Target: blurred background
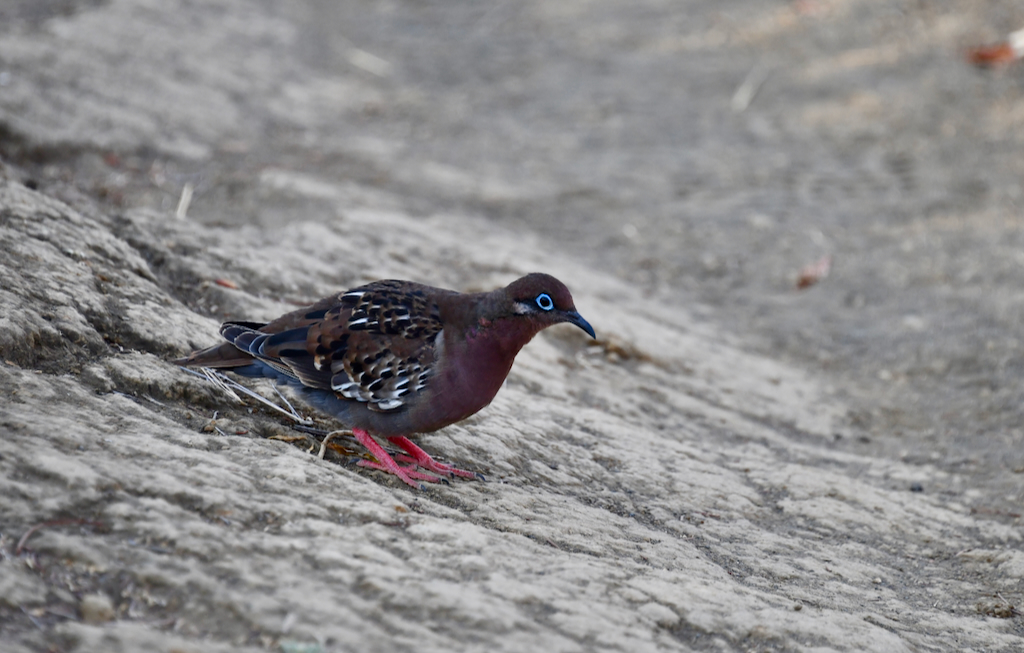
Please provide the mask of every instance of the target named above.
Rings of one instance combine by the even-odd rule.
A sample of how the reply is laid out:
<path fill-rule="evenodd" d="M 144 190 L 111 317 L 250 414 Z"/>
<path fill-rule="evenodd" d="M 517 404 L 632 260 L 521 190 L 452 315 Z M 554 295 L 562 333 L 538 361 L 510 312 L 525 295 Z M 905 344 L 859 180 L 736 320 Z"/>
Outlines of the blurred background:
<path fill-rule="evenodd" d="M 97 201 L 110 213 L 148 206 L 215 225 L 280 225 L 297 218 L 336 220 L 340 207 L 398 210 L 424 216 L 469 214 L 542 236 L 567 256 L 627 279 L 637 295 L 688 311 L 759 351 L 824 375 L 852 408 L 835 446 L 862 453 L 930 463 L 969 476 L 980 490 L 976 510 L 999 520 L 1019 520 L 1024 468 L 1024 344 L 1023 156 L 1024 68 L 1007 42 L 1024 24 L 1024 4 L 1010 0 L 806 0 L 475 2 L 452 0 L 142 2 L 125 0 L 6 0 L 0 7 L 0 154 L 30 185 L 80 206 Z"/>

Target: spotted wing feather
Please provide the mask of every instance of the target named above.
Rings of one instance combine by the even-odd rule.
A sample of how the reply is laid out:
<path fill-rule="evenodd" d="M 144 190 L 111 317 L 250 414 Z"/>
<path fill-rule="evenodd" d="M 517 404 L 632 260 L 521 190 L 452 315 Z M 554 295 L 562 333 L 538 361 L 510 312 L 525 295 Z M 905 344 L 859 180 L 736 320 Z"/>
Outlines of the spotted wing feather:
<path fill-rule="evenodd" d="M 427 385 L 439 352 L 436 345 L 442 326 L 439 309 L 416 284 L 393 281 L 381 281 L 328 298 L 309 308 L 294 312 L 258 329 L 253 324 L 227 323 L 221 333 L 238 348 L 306 386 L 333 391 L 341 398 L 365 403 L 373 411 L 386 412 L 398 410 Z"/>
<path fill-rule="evenodd" d="M 398 281 L 381 281 L 346 292 L 339 297 L 341 306 L 350 311 L 346 326 L 349 331 L 365 331 L 381 335 L 396 335 L 408 339 L 428 339 L 441 330 L 440 309 L 436 302 L 429 301 L 425 291 L 416 285 Z"/>

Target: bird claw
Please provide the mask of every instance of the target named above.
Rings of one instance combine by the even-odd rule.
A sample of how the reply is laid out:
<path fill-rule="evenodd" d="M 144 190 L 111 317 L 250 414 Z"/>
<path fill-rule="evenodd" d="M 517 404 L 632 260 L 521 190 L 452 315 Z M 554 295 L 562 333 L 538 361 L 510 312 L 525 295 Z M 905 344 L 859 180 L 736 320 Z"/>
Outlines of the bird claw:
<path fill-rule="evenodd" d="M 388 440 L 409 454 L 400 454 L 392 458 L 369 433 L 360 429 L 353 429 L 353 433 L 358 441 L 366 448 L 376 460 L 360 460 L 357 465 L 390 473 L 412 487 L 424 490 L 423 484 L 416 481 L 451 483 L 444 476 L 454 477 L 459 476 L 470 478 L 483 478 L 481 475 L 463 470 L 438 462 L 404 436 L 391 436 Z M 397 462 L 407 463 L 403 468 Z M 436 476 L 425 472 L 432 472 L 441 476 Z"/>
<path fill-rule="evenodd" d="M 427 459 L 419 460 L 411 456 L 403 454 L 399 454 L 392 457 L 396 462 L 407 464 L 403 469 L 410 470 L 414 470 L 418 468 L 422 468 L 440 475 L 440 479 L 446 483 L 450 484 L 445 477 L 453 479 L 460 475 L 469 478 L 476 478 L 482 480 L 486 480 L 481 474 L 468 472 L 436 461 L 431 457 L 427 456 Z"/>
<path fill-rule="evenodd" d="M 405 451 L 410 455 L 399 455 L 400 460 L 413 462 L 420 468 L 442 475 L 446 475 L 453 478 L 457 476 L 468 478 L 483 478 L 477 473 L 468 471 L 435 461 L 432 457 L 406 437 L 402 436 L 391 436 L 388 440 Z"/>
<path fill-rule="evenodd" d="M 393 474 L 411 486 L 421 489 L 426 489 L 421 483 L 413 483 L 412 479 L 433 483 L 443 480 L 436 476 L 418 471 L 414 466 L 398 467 L 396 471 L 379 462 L 367 460 L 361 460 L 356 463 L 359 467 L 364 467 Z"/>

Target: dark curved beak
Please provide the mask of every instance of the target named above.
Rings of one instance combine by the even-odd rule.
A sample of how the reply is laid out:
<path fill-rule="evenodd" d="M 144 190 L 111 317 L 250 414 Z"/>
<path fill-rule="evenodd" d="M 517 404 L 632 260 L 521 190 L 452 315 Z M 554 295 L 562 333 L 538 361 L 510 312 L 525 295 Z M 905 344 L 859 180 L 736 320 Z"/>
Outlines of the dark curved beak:
<path fill-rule="evenodd" d="M 593 338 L 596 339 L 596 335 L 592 326 L 576 311 L 566 311 L 565 313 L 566 321 L 577 326 L 583 330 Z"/>

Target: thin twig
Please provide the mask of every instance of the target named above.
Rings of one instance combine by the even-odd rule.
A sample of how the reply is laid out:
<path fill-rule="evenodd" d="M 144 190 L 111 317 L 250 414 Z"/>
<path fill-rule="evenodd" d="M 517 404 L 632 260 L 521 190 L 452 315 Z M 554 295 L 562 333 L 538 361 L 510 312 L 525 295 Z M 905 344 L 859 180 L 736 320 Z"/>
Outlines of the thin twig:
<path fill-rule="evenodd" d="M 731 107 L 734 113 L 742 113 L 748 108 L 763 85 L 770 75 L 772 71 L 770 67 L 758 61 L 752 68 L 744 80 L 736 89 L 731 99 Z"/>
<path fill-rule="evenodd" d="M 312 435 L 321 439 L 326 436 L 329 432 L 328 430 L 317 428 L 312 426 L 300 425 L 297 425 L 290 427 L 294 430 Z"/>
<path fill-rule="evenodd" d="M 342 433 L 341 431 L 333 431 L 328 433 L 321 442 L 319 452 L 317 458 L 324 459 L 327 446 L 332 437 L 337 434 Z"/>
<path fill-rule="evenodd" d="M 183 186 L 175 214 L 178 219 L 185 219 L 193 197 L 194 187 L 191 183 L 187 182 Z"/>
<path fill-rule="evenodd" d="M 53 520 L 40 523 L 33 526 L 20 538 L 15 549 L 14 554 L 16 556 L 20 555 L 27 541 L 34 533 L 43 528 L 56 526 L 71 525 L 83 525 L 87 524 L 96 527 L 101 527 L 104 525 L 100 522 L 83 519 L 60 519 L 58 520 Z"/>
<path fill-rule="evenodd" d="M 45 632 L 46 629 L 43 623 L 38 619 L 24 606 L 20 606 L 21 611 L 26 615 L 32 624 L 36 626 L 40 630 Z"/>

